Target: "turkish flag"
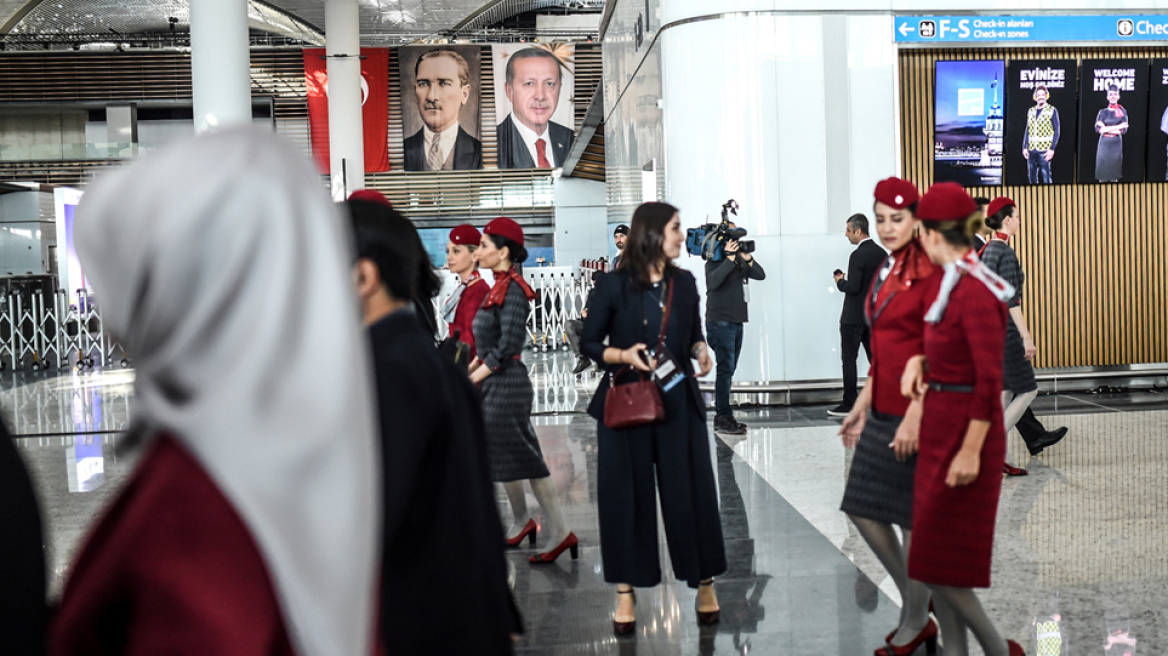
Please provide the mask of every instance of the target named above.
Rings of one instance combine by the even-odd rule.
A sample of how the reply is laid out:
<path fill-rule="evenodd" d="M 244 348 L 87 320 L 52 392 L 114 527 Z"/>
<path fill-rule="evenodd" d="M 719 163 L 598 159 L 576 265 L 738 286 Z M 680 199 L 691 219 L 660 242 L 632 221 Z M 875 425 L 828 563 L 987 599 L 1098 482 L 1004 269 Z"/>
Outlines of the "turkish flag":
<path fill-rule="evenodd" d="M 362 101 L 365 168 L 366 172 L 380 172 L 390 170 L 388 147 L 388 48 L 361 48 Z M 324 48 L 303 49 L 304 65 L 307 86 L 311 144 L 314 155 L 321 170 L 326 174 L 330 171 L 328 95 L 326 53 Z"/>

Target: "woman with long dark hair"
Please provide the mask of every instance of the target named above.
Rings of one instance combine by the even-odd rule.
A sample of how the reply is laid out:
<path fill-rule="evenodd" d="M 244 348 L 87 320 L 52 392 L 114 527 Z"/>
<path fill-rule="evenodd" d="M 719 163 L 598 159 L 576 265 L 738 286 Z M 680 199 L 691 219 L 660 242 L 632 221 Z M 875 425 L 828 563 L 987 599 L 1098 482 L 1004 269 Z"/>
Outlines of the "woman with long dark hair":
<path fill-rule="evenodd" d="M 1021 309 L 1025 275 L 1014 250 L 1009 244 L 1009 240 L 1021 226 L 1015 202 L 1008 197 L 997 197 L 988 205 L 985 224 L 994 231 L 980 254 L 981 263 L 1013 286 L 1015 294 L 1008 300 L 1009 318 L 1006 328 L 1003 389 L 1004 425 L 1007 436 L 1037 396 L 1038 390 L 1035 374 L 1031 362 L 1037 351 Z M 1007 455 L 1004 471 L 1009 476 L 1027 475 L 1027 470 L 1014 466 Z"/>
<path fill-rule="evenodd" d="M 946 656 L 968 656 L 967 634 L 971 630 L 987 656 L 1024 656 L 1021 646 L 1002 637 L 972 589 L 990 585 L 994 533 L 1005 452 L 1005 436 L 1001 404 L 1002 366 L 1007 314 L 1005 302 L 1014 295 L 1014 289 L 980 262 L 970 247 L 982 217 L 973 200 L 958 183 L 936 183 L 919 202 L 917 213 L 923 227 L 920 240 L 932 262 L 942 268 L 944 275 L 928 284 L 923 346 L 924 352 L 908 360 L 902 381 L 902 394 L 923 402 L 913 504 L 913 530 L 907 576 L 928 585 L 934 599 Z"/>
<path fill-rule="evenodd" d="M 846 447 L 856 449 L 841 507 L 896 583 L 903 603 L 899 623 L 877 655 L 908 656 L 925 643 L 932 654 L 936 647 L 937 627 L 928 614 L 929 592 L 924 584 L 907 578 L 907 561 L 912 539 L 913 491 L 921 402 L 911 402 L 900 394 L 900 379 L 909 358 L 922 352 L 927 288 L 941 275 L 915 236 L 919 222 L 914 215 L 920 194 L 912 182 L 895 177 L 880 181 L 875 190 L 874 212 L 877 234 L 891 254 L 874 278 L 864 300 L 866 317 L 871 330 L 872 358 L 868 381 L 839 430 Z M 897 536 L 893 524 L 900 526 L 903 540 Z"/>
<path fill-rule="evenodd" d="M 531 564 L 553 563 L 563 551 L 569 550 L 573 559 L 578 557 L 578 539 L 566 525 L 538 439 L 530 421 L 534 391 L 521 357 L 527 335 L 526 322 L 534 292 L 514 266 L 527 258 L 522 228 L 510 218 L 501 217 L 490 222 L 484 229 L 480 245 L 475 255 L 480 265 L 493 270 L 495 283 L 474 319 L 473 328 L 478 357 L 471 365 L 471 381 L 481 386 L 488 459 L 492 480 L 503 483 L 513 511 L 513 524 L 506 537 L 509 546 L 518 547 L 526 537 L 534 547 L 538 526 L 528 513 L 523 481 L 528 480 L 547 521 L 545 528 L 551 532 L 550 550 L 530 557 Z"/>
<path fill-rule="evenodd" d="M 675 575 L 697 591 L 698 619 L 706 624 L 718 621 L 719 609 L 712 578 L 727 569 L 704 403 L 696 379 L 710 372 L 712 362 L 703 336 L 697 286 L 693 275 L 677 268 L 672 261 L 679 256 L 684 239 L 676 207 L 662 203 L 645 203 L 636 210 L 618 271 L 598 278 L 581 335 L 581 351 L 593 361 L 604 363 L 607 371 L 587 411 L 598 420 L 598 510 L 605 581 L 617 585 L 617 607 L 613 619 L 616 633 L 629 634 L 635 627 L 635 599 L 632 587 L 656 587 L 661 581 L 657 527 L 657 495 Z M 660 422 L 613 429 L 604 424 L 606 394 L 618 376 L 667 370 L 672 365 L 672 374 L 680 370 L 685 378 L 668 377 L 673 386 L 661 385 L 664 417 Z M 691 359 L 697 361 L 700 369 L 695 372 Z"/>

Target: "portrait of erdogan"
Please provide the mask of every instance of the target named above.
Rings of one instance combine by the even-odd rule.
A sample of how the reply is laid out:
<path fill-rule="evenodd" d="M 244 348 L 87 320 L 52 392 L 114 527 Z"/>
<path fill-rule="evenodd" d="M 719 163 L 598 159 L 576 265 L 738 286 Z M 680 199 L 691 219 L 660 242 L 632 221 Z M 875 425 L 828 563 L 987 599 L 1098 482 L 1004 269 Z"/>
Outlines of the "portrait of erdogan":
<path fill-rule="evenodd" d="M 572 146 L 574 130 L 551 119 L 560 108 L 562 95 L 571 91 L 565 88 L 565 64 L 558 56 L 544 47 L 524 47 L 507 56 L 503 89 L 511 111 L 497 127 L 498 165 L 499 169 L 532 168 L 555 168 L 562 167 Z"/>

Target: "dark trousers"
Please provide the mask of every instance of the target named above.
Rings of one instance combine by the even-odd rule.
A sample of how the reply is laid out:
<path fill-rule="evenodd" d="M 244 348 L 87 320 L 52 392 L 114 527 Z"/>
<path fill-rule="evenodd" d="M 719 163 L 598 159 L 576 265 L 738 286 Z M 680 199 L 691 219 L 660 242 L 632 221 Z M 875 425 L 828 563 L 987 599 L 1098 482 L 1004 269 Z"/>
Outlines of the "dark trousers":
<path fill-rule="evenodd" d="M 580 349 L 580 335 L 583 325 L 583 319 L 570 319 L 565 322 L 566 330 L 566 336 L 571 350 L 578 358 L 582 357 Z"/>
<path fill-rule="evenodd" d="M 730 407 L 730 395 L 733 376 L 742 347 L 744 324 L 724 321 L 715 321 L 706 323 L 707 339 L 708 346 L 713 349 L 716 360 L 715 406 L 716 416 L 734 416 Z"/>
<path fill-rule="evenodd" d="M 1015 426 L 1024 440 L 1028 444 L 1032 444 L 1038 439 L 1045 435 L 1046 429 L 1034 414 L 1032 409 L 1028 407 Z"/>
<path fill-rule="evenodd" d="M 1050 162 L 1045 159 L 1045 151 L 1034 150 L 1030 150 L 1028 161 L 1028 180 L 1030 184 L 1048 184 L 1052 183 L 1051 170 Z"/>
<path fill-rule="evenodd" d="M 871 361 L 870 336 L 868 326 L 861 324 L 840 324 L 841 340 L 841 352 L 844 390 L 843 405 L 848 406 L 852 405 L 858 397 L 858 385 L 857 361 L 861 344 L 867 357 Z"/>

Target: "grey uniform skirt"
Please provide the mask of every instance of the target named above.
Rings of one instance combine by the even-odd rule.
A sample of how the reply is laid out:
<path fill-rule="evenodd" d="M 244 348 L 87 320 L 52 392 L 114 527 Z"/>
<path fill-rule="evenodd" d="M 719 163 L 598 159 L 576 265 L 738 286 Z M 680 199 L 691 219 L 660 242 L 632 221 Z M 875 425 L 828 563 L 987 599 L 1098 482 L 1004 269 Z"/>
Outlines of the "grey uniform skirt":
<path fill-rule="evenodd" d="M 538 439 L 530 421 L 534 392 L 525 366 L 517 360 L 508 363 L 484 380 L 481 387 L 487 453 L 491 479 L 496 482 L 508 482 L 518 480 L 543 478 L 550 475 L 542 454 Z"/>
<path fill-rule="evenodd" d="M 869 412 L 864 429 L 859 440 L 847 482 L 841 508 L 847 514 L 889 524 L 896 524 L 905 529 L 912 529 L 913 492 L 916 460 L 915 455 L 903 462 L 897 460 L 893 449 L 889 447 L 903 418 L 874 411 Z"/>
<path fill-rule="evenodd" d="M 1025 359 L 1025 350 L 1020 333 L 1012 318 L 1008 317 L 1004 354 L 1004 363 L 1003 388 L 1016 394 L 1024 394 L 1038 389 L 1034 371 L 1031 362 Z"/>

